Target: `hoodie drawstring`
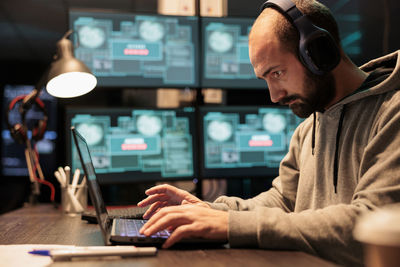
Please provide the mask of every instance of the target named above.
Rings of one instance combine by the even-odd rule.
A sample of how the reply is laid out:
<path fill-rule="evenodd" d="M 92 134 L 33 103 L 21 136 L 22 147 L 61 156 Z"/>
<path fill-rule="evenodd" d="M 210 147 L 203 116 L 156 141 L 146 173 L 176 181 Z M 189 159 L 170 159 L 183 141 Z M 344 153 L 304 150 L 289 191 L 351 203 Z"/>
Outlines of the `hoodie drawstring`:
<path fill-rule="evenodd" d="M 338 170 L 339 152 L 339 144 L 342 127 L 343 122 L 346 110 L 346 105 L 343 105 L 338 125 L 338 127 L 336 135 L 336 139 L 335 156 L 334 161 L 333 178 L 333 182 L 335 194 L 337 193 L 338 174 Z"/>
<path fill-rule="evenodd" d="M 315 134 L 316 118 L 316 112 L 314 112 L 313 115 L 313 121 L 312 136 L 312 155 L 314 155 L 315 141 Z"/>

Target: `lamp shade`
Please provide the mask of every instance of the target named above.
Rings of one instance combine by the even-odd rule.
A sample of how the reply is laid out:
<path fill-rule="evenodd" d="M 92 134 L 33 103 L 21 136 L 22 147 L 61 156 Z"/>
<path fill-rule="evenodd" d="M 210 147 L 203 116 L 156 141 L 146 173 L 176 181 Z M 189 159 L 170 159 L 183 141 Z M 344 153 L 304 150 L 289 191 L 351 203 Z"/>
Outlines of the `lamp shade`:
<path fill-rule="evenodd" d="M 51 65 L 48 73 L 46 89 L 50 95 L 61 98 L 67 98 L 80 96 L 89 92 L 94 89 L 97 83 L 97 79 L 96 78 L 85 64 L 73 56 L 73 47 L 71 41 L 64 37 L 57 44 L 57 51 L 56 60 Z"/>

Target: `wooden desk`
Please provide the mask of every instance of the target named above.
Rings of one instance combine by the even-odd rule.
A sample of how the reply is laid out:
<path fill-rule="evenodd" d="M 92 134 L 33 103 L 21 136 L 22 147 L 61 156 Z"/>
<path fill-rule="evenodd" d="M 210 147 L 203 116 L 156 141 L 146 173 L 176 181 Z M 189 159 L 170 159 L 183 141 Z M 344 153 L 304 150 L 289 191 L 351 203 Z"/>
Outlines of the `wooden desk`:
<path fill-rule="evenodd" d="M 91 260 L 68 262 L 61 262 L 53 263 L 52 266 L 64 265 L 95 266 L 101 265 L 110 266 L 131 266 L 135 263 L 135 266 L 188 266 L 192 267 L 201 266 L 206 266 L 210 267 L 219 266 L 244 266 L 248 267 L 255 266 L 294 266 L 299 267 L 304 266 L 308 267 L 317 266 L 337 266 L 324 260 L 302 252 L 284 251 L 276 251 L 256 249 L 222 249 L 196 249 L 186 250 L 160 249 L 156 257 L 145 257 L 131 258 L 109 261 L 97 261 Z M 40 205 L 32 207 L 26 207 L 0 216 L 0 244 L 50 244 L 73 245 L 85 246 L 90 245 L 103 245 L 102 239 L 98 225 L 90 224 L 80 220 L 80 216 L 76 217 L 71 217 L 63 214 L 49 205 Z"/>

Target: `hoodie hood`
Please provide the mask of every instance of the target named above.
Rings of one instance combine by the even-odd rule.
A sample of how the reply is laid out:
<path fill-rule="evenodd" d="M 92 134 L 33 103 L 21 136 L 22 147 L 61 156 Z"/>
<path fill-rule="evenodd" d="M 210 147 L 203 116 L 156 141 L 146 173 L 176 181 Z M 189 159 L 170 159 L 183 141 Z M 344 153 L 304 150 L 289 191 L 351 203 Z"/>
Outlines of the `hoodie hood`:
<path fill-rule="evenodd" d="M 400 62 L 399 51 L 374 60 L 360 67 L 364 71 L 368 73 L 368 77 L 356 91 L 343 99 L 328 109 L 325 113 L 329 113 L 340 108 L 339 118 L 336 134 L 335 145 L 335 152 L 333 166 L 333 182 L 335 194 L 337 193 L 339 154 L 339 144 L 347 105 L 360 100 L 364 98 L 385 93 L 392 90 L 396 89 L 400 81 L 400 77 L 398 74 L 400 70 Z M 314 156 L 316 116 L 314 112 L 313 118 L 312 153 Z"/>
<path fill-rule="evenodd" d="M 338 106 L 347 104 L 369 96 L 374 95 L 382 94 L 395 89 L 399 89 L 398 87 L 400 80 L 400 56 L 400 50 L 397 51 L 382 57 L 373 60 L 361 66 L 360 69 L 369 74 L 369 76 L 365 82 L 352 94 L 346 97 L 331 107 L 329 110 L 337 107 Z M 384 79 L 382 79 L 382 75 L 385 75 Z"/>

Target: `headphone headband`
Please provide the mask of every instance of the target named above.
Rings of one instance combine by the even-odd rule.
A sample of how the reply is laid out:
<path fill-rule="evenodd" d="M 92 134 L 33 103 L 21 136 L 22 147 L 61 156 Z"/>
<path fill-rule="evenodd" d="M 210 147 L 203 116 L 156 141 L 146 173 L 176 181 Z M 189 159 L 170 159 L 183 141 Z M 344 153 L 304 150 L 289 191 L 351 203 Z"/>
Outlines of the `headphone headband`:
<path fill-rule="evenodd" d="M 299 17 L 304 16 L 304 14 L 298 9 L 293 1 L 289 0 L 269 0 L 264 3 L 261 7 L 261 11 L 262 11 L 266 8 L 273 8 L 278 10 L 279 11 L 292 23 Z"/>

